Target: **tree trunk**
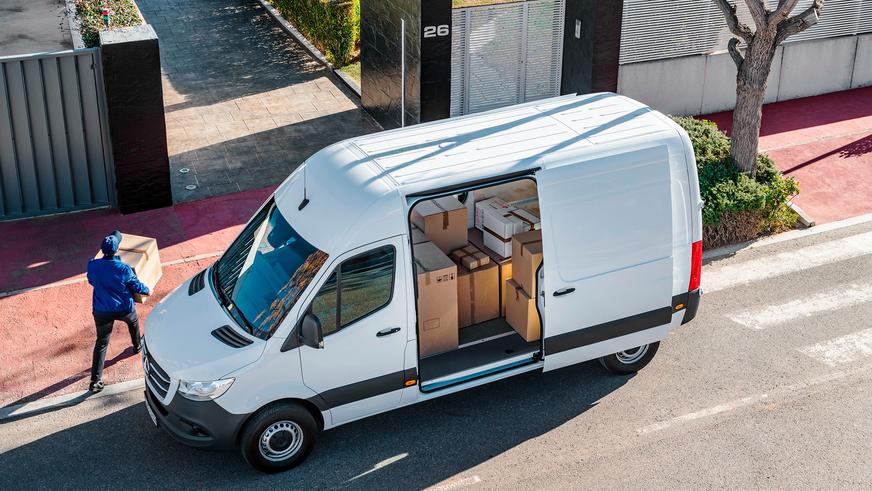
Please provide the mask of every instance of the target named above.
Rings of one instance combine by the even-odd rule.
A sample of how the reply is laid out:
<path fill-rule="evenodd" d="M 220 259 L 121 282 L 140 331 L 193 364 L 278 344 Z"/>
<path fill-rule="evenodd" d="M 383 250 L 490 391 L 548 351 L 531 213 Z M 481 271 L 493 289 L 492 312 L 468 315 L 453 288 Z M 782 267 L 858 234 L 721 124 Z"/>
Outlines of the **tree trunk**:
<path fill-rule="evenodd" d="M 775 51 L 774 33 L 758 31 L 749 45 L 742 63 L 737 72 L 737 99 L 733 116 L 731 152 L 740 171 L 752 176 L 755 174 L 763 103 L 769 74 Z"/>

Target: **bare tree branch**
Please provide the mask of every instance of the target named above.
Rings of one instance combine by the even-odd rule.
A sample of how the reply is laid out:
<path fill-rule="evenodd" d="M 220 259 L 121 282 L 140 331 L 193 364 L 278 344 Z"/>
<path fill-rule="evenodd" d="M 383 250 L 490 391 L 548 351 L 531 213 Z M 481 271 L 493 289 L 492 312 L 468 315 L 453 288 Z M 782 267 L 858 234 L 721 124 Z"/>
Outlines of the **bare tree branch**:
<path fill-rule="evenodd" d="M 778 6 L 774 12 L 769 15 L 769 22 L 770 26 L 776 25 L 782 21 L 788 18 L 790 14 L 797 5 L 799 0 L 779 0 Z"/>
<path fill-rule="evenodd" d="M 749 27 L 739 22 L 736 12 L 736 7 L 732 5 L 726 0 L 713 0 L 717 7 L 721 10 L 725 17 L 727 25 L 731 32 L 735 35 L 739 37 L 747 43 L 749 43 L 754 36 Z"/>
<path fill-rule="evenodd" d="M 763 0 L 745 0 L 745 2 L 748 7 L 757 29 L 760 30 L 768 28 L 768 22 L 766 9 L 765 9 Z"/>
<path fill-rule="evenodd" d="M 775 41 L 775 46 L 779 45 L 790 36 L 803 31 L 814 25 L 818 22 L 823 4 L 823 0 L 814 0 L 813 4 L 804 11 L 798 14 L 780 22 L 778 25 Z"/>
<path fill-rule="evenodd" d="M 737 67 L 737 70 L 740 70 L 744 61 L 744 57 L 738 49 L 738 45 L 740 41 L 738 38 L 734 37 L 729 40 L 728 45 L 728 51 L 733 60 Z"/>

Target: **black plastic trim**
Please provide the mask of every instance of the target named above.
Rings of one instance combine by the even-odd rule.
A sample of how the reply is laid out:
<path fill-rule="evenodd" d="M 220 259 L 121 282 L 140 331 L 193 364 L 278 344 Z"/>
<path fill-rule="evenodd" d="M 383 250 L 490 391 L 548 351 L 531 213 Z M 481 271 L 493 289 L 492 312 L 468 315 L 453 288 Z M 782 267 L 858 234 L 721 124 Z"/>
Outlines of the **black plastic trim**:
<path fill-rule="evenodd" d="M 191 401 L 177 394 L 167 406 L 162 405 L 151 392 L 151 388 L 145 388 L 145 402 L 153 409 L 161 427 L 169 433 L 175 440 L 192 447 L 205 449 L 228 450 L 235 447 L 237 435 L 249 414 L 233 414 L 227 411 L 214 401 Z M 196 426 L 201 431 L 195 431 Z"/>
<path fill-rule="evenodd" d="M 205 285 L 205 279 L 206 269 L 194 276 L 189 284 L 188 295 L 191 296 L 195 294 L 204 289 Z"/>
<path fill-rule="evenodd" d="M 362 381 L 322 392 L 318 395 L 322 402 L 316 401 L 314 397 L 308 399 L 320 408 L 318 409 L 324 410 L 358 401 L 404 388 L 405 377 L 406 371 L 404 370 Z"/>
<path fill-rule="evenodd" d="M 664 307 L 659 309 L 588 327 L 550 337 L 545 339 L 545 356 L 608 340 L 670 323 L 672 319 L 672 307 Z"/>
<path fill-rule="evenodd" d="M 229 325 L 225 325 L 211 331 L 211 335 L 223 343 L 235 348 L 241 348 L 249 345 L 253 343 L 253 341 L 243 336 L 237 332 Z"/>
<path fill-rule="evenodd" d="M 696 289 L 686 294 L 687 298 L 684 317 L 681 324 L 686 324 L 694 319 L 697 313 L 699 306 L 702 293 L 702 289 Z"/>

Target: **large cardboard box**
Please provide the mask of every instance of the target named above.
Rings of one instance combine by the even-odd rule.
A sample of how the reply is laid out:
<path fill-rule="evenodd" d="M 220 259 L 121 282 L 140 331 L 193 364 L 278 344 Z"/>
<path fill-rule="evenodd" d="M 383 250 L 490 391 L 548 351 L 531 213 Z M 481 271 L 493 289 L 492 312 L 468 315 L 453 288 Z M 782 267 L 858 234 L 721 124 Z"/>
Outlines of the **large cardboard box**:
<path fill-rule="evenodd" d="M 418 335 L 421 358 L 452 350 L 458 348 L 458 331 L 457 266 L 431 241 L 413 245 L 418 292 Z"/>
<path fill-rule="evenodd" d="M 527 341 L 533 341 L 539 339 L 541 335 L 541 328 L 538 313 L 536 306 L 536 297 L 528 295 L 520 285 L 512 279 L 506 283 L 507 297 L 506 320 L 513 329 Z"/>
<path fill-rule="evenodd" d="M 484 245 L 488 248 L 505 257 L 511 256 L 511 238 L 516 234 L 539 228 L 539 217 L 510 205 L 494 207 L 492 202 L 487 206 L 482 208 L 482 229 L 484 233 Z M 499 198 L 492 198 L 493 201 Z"/>
<path fill-rule="evenodd" d="M 535 296 L 537 291 L 536 286 L 536 272 L 543 259 L 542 237 L 540 229 L 513 235 L 512 243 L 513 279 L 531 296 Z"/>
<path fill-rule="evenodd" d="M 490 263 L 490 257 L 485 253 L 480 250 L 474 245 L 468 244 L 469 245 L 451 252 L 450 256 L 453 261 L 467 269 L 472 270 L 479 268 Z"/>
<path fill-rule="evenodd" d="M 427 200 L 417 204 L 412 211 L 412 223 L 423 231 L 427 238 L 444 252 L 449 253 L 454 250 L 465 246 L 467 242 L 467 208 L 454 197 L 444 197 L 431 200 Z"/>
<path fill-rule="evenodd" d="M 461 328 L 500 317 L 499 267 L 493 263 L 489 263 L 474 270 L 470 270 L 462 266 L 458 266 L 457 282 L 458 322 Z"/>
<path fill-rule="evenodd" d="M 483 236 L 483 232 L 477 229 L 469 229 L 469 243 L 474 245 L 489 256 L 492 263 L 496 264 L 499 268 L 500 282 L 499 280 L 500 298 L 500 308 L 501 316 L 506 316 L 506 290 L 505 285 L 506 281 L 512 278 L 512 259 L 509 257 L 504 257 L 489 249 L 484 247 Z"/>
<path fill-rule="evenodd" d="M 156 239 L 126 233 L 122 233 L 122 239 L 116 256 L 123 262 L 131 266 L 140 281 L 153 291 L 157 283 L 162 276 L 162 268 Z M 133 297 L 136 303 L 146 303 L 148 297 L 134 292 Z M 103 253 L 98 251 L 94 258 L 103 258 Z"/>

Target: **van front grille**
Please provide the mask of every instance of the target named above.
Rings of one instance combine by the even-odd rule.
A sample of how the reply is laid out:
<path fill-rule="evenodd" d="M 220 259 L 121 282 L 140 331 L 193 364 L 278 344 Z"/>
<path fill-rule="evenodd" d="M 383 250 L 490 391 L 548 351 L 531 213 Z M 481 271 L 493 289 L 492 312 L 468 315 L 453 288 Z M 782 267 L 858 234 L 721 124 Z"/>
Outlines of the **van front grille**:
<path fill-rule="evenodd" d="M 154 390 L 162 399 L 166 398 L 170 385 L 170 377 L 157 363 L 151 355 L 147 353 L 143 359 L 144 370 L 146 378 Z"/>

